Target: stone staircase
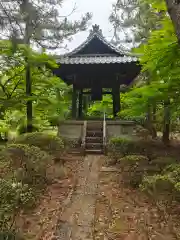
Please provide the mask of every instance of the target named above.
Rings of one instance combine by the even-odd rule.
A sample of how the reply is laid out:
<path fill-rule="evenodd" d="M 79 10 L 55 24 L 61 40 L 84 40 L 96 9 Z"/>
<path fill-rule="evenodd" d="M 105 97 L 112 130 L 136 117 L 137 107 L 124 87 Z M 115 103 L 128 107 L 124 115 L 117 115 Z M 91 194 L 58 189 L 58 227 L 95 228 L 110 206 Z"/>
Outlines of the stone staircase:
<path fill-rule="evenodd" d="M 99 121 L 88 121 L 87 124 L 86 132 L 85 147 L 85 153 L 88 154 L 103 154 L 103 122 Z"/>

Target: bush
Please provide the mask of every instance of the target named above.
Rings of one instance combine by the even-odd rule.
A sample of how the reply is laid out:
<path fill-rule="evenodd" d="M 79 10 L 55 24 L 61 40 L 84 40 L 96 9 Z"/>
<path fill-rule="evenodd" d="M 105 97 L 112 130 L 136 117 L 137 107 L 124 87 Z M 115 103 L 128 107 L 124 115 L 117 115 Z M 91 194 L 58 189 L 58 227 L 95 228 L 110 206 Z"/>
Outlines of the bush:
<path fill-rule="evenodd" d="M 37 198 L 43 189 L 44 189 L 48 179 L 46 174 L 48 167 L 52 161 L 52 157 L 45 152 L 40 150 L 38 147 L 31 146 L 18 144 L 7 145 L 1 152 L 0 157 L 0 218 L 0 239 L 21 239 L 20 237 L 16 237 L 16 235 L 13 229 L 13 223 L 15 222 L 15 218 L 20 211 L 25 210 L 31 208 L 35 205 Z"/>
<path fill-rule="evenodd" d="M 8 162 L 6 157 L 6 164 L 5 161 L 1 161 L 2 167 L 6 166 L 6 169 L 8 166 L 9 175 L 11 172 L 11 176 L 15 177 L 16 180 L 21 182 L 24 184 L 28 184 L 36 188 L 42 188 L 47 181 L 46 173 L 48 165 L 49 165 L 52 159 L 46 152 L 42 151 L 37 147 L 25 145 L 17 144 L 11 144 L 6 147 L 2 152 L 2 156 L 8 156 Z"/>
<path fill-rule="evenodd" d="M 144 156 L 140 155 L 129 155 L 124 157 L 119 160 L 119 164 L 122 172 L 122 180 L 125 184 L 129 184 L 133 186 L 134 187 L 138 187 L 142 180 L 145 174 L 147 173 L 148 169 L 148 158 Z"/>
<path fill-rule="evenodd" d="M 109 147 L 110 152 L 115 151 L 119 152 L 124 156 L 130 154 L 135 154 L 135 153 L 139 154 L 143 152 L 143 151 L 142 147 L 138 144 L 137 145 L 137 141 L 134 140 L 129 138 L 113 138 L 110 140 Z"/>
<path fill-rule="evenodd" d="M 123 158 L 123 156 L 118 150 L 117 152 L 115 148 L 111 148 L 111 151 L 108 151 L 108 158 L 106 158 L 106 164 L 109 166 L 117 164 L 117 163 L 122 156 Z"/>
<path fill-rule="evenodd" d="M 150 162 L 150 165 L 154 167 L 155 171 L 155 173 L 161 173 L 165 168 L 166 170 L 166 167 L 171 165 L 172 164 L 177 162 L 175 158 L 169 157 L 158 157 L 154 159 Z"/>
<path fill-rule="evenodd" d="M 6 176 L 6 178 L 10 176 L 12 179 L 12 171 L 13 173 L 11 166 L 11 158 L 7 152 L 4 150 L 7 148 L 4 148 L 0 153 L 0 178 L 5 178 Z"/>
<path fill-rule="evenodd" d="M 125 138 L 119 137 L 118 138 L 114 138 L 110 139 L 109 143 L 108 148 L 109 153 L 117 152 L 124 156 L 131 154 L 146 155 L 150 161 L 151 160 L 161 157 L 173 157 L 177 158 L 178 155 L 179 157 L 179 145 L 173 145 L 168 147 L 163 144 L 162 141 L 158 140 L 141 140 L 129 138 Z"/>
<path fill-rule="evenodd" d="M 145 128 L 139 125 L 140 126 L 136 126 L 135 131 L 136 136 L 142 139 L 148 140 L 146 139 L 151 139 L 151 135 L 148 129 Z"/>
<path fill-rule="evenodd" d="M 63 153 L 64 145 L 63 141 L 59 137 L 48 134 L 42 133 L 38 132 L 40 133 L 30 133 L 24 134 L 20 136 L 15 139 L 15 143 L 26 144 L 31 145 L 29 146 L 34 146 L 38 147 L 42 150 L 52 155 L 56 158 L 61 157 L 59 156 Z"/>
<path fill-rule="evenodd" d="M 18 126 L 17 129 L 18 134 L 21 134 L 19 135 L 26 133 L 27 131 L 27 126 L 23 124 L 22 124 Z M 39 127 L 35 125 L 32 126 L 32 131 L 35 132 L 39 132 Z"/>
<path fill-rule="evenodd" d="M 1 195 L 0 200 L 0 235 L 1 239 L 21 239 L 19 238 L 13 238 L 16 234 L 12 231 L 14 223 L 15 218 L 20 211 L 23 210 L 31 208 L 35 203 L 35 197 L 32 189 L 26 184 L 25 184 L 18 182 L 13 182 L 12 180 L 0 179 L 0 191 Z"/>
<path fill-rule="evenodd" d="M 180 164 L 176 163 L 172 164 L 171 164 L 167 166 L 166 166 L 162 172 L 162 174 L 167 174 L 165 173 L 173 172 L 178 170 L 180 166 Z"/>
<path fill-rule="evenodd" d="M 141 185 L 140 186 L 141 190 L 145 192 L 151 196 L 154 196 L 156 200 L 162 197 L 167 199 L 171 201 L 173 200 L 180 201 L 180 164 L 169 165 L 164 171 L 164 174 L 159 174 L 152 176 L 148 176 L 144 178 Z"/>
<path fill-rule="evenodd" d="M 81 143 L 80 144 L 81 138 L 80 140 L 78 139 L 62 138 L 62 140 L 64 144 L 65 148 L 73 148 L 80 147 Z"/>
<path fill-rule="evenodd" d="M 159 175 L 148 176 L 144 177 L 144 178 L 141 185 L 140 186 L 141 190 L 152 196 L 153 196 L 157 197 L 159 194 L 166 193 L 168 196 L 170 192 L 172 196 L 172 193 L 174 185 L 173 180 L 168 174 L 164 175 L 157 174 Z"/>

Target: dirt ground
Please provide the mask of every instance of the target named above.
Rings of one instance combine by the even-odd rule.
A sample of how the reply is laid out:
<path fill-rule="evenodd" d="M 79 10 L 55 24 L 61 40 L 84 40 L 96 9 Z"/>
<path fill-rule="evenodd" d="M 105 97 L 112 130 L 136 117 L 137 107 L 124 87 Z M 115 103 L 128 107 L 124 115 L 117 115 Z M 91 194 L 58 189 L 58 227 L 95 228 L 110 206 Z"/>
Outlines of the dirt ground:
<path fill-rule="evenodd" d="M 117 168 L 105 167 L 105 156 L 92 156 L 94 157 L 87 156 L 83 158 L 79 156 L 73 157 L 67 157 L 65 165 L 67 173 L 66 177 L 49 186 L 45 194 L 42 198 L 38 207 L 33 212 L 19 216 L 19 226 L 25 235 L 27 240 L 90 240 L 173 240 L 180 239 L 180 229 L 179 216 L 180 212 L 177 205 L 168 214 L 164 207 L 159 207 L 150 199 L 138 190 L 125 187 L 122 183 L 120 173 Z"/>
<path fill-rule="evenodd" d="M 160 208 L 150 199 L 138 190 L 133 189 L 124 187 L 121 181 L 120 174 L 116 171 L 119 169 L 106 168 L 102 168 L 100 174 L 99 189 L 97 201 L 96 206 L 95 229 L 95 238 L 93 239 L 100 240 L 150 240 L 171 240 L 180 239 L 180 235 L 177 234 L 180 233 L 180 226 L 178 218 L 179 213 L 177 211 L 177 207 L 175 213 L 168 214 L 165 209 L 164 206 Z"/>
<path fill-rule="evenodd" d="M 73 191 L 73 190 L 76 185 L 76 171 L 83 162 L 83 158 L 80 156 L 67 155 L 64 167 L 66 174 L 63 179 L 58 180 L 58 179 L 46 189 L 45 193 L 40 200 L 40 202 L 37 207 L 31 213 L 25 214 L 21 214 L 18 218 L 17 222 L 17 226 L 20 232 L 22 232 L 26 240 L 49 240 L 53 238 L 59 218 L 68 199 Z"/>

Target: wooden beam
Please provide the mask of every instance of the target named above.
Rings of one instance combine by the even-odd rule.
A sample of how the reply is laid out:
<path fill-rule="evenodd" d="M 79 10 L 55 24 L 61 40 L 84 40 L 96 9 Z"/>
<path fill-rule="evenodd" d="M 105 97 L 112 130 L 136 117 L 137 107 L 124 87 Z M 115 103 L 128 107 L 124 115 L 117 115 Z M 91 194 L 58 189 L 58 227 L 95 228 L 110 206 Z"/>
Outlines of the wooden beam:
<path fill-rule="evenodd" d="M 72 119 L 76 119 L 77 113 L 77 91 L 74 85 L 73 86 L 72 101 Z"/>
<path fill-rule="evenodd" d="M 80 120 L 82 117 L 83 103 L 83 94 L 82 90 L 80 90 L 79 95 L 79 103 L 78 116 Z"/>
<path fill-rule="evenodd" d="M 113 101 L 113 113 L 115 119 L 120 111 L 120 87 L 116 86 L 117 87 L 113 87 L 112 91 Z"/>

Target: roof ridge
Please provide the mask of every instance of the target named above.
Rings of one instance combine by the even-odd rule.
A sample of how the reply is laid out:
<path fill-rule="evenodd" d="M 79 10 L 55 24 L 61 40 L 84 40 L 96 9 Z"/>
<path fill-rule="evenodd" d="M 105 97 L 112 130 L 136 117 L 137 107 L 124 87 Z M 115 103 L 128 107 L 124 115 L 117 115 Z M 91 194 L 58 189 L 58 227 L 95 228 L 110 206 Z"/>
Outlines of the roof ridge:
<path fill-rule="evenodd" d="M 95 24 L 94 26 L 93 24 L 93 28 L 94 29 L 90 30 L 90 32 L 86 40 L 81 44 L 73 50 L 68 53 L 63 54 L 62 56 L 66 57 L 67 55 L 67 57 L 75 54 L 83 48 L 95 37 L 96 37 L 110 48 L 118 54 L 125 55 L 126 55 L 130 56 L 131 54 L 127 51 L 119 49 L 111 43 L 109 41 L 108 42 L 104 36 L 103 37 L 102 31 L 99 27 L 99 26 Z"/>
<path fill-rule="evenodd" d="M 93 63 L 97 64 L 114 63 L 124 63 L 137 62 L 138 60 L 138 58 L 129 56 L 113 56 L 105 57 L 107 56 L 93 57 L 87 57 L 83 58 L 81 57 L 77 57 L 69 58 L 67 55 L 66 57 L 62 57 L 58 59 L 57 58 L 57 63 L 64 64 L 93 64 Z"/>

